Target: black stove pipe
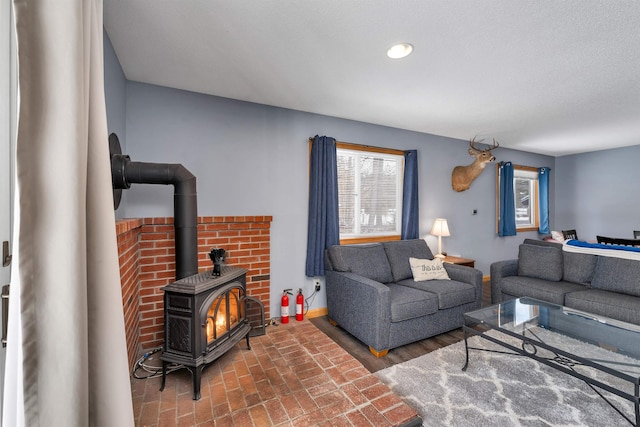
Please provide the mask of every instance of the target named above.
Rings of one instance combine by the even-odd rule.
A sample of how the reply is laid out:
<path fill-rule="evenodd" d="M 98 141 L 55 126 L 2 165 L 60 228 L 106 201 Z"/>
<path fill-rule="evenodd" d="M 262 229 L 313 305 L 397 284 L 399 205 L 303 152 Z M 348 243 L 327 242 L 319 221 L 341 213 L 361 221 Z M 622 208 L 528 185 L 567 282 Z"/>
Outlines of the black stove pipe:
<path fill-rule="evenodd" d="M 113 189 L 129 189 L 131 184 L 161 184 L 174 186 L 174 219 L 175 241 L 176 280 L 193 275 L 198 273 L 197 211 L 196 177 L 180 164 L 132 162 L 129 156 L 111 152 L 111 161 Z"/>

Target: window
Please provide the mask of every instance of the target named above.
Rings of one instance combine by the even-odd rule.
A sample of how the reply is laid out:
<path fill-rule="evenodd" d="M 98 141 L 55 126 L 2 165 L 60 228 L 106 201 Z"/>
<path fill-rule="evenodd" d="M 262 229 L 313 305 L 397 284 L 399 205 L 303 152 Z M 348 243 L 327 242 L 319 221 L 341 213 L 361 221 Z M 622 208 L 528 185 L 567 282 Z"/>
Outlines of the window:
<path fill-rule="evenodd" d="M 515 165 L 514 170 L 514 185 L 516 224 L 517 229 L 537 228 L 539 222 L 537 204 L 538 172 L 527 170 Z"/>
<path fill-rule="evenodd" d="M 514 176 L 513 180 L 514 196 L 514 203 L 516 226 L 516 231 L 532 231 L 537 230 L 539 226 L 538 191 L 538 169 L 533 167 L 514 165 Z M 499 190 L 496 193 L 496 224 L 498 224 L 499 216 Z M 499 188 L 500 172 L 499 164 L 497 167 L 497 188 Z"/>
<path fill-rule="evenodd" d="M 342 244 L 370 241 L 392 240 L 400 238 L 401 231 L 404 152 L 396 150 L 379 149 L 339 143 L 337 149 L 340 237 Z"/>

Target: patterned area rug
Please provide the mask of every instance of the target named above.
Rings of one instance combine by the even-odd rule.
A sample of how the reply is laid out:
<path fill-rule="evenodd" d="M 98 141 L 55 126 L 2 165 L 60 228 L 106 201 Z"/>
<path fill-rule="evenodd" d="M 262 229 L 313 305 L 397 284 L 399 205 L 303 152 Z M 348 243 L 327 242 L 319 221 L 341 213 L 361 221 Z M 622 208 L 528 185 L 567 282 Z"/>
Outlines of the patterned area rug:
<path fill-rule="evenodd" d="M 464 341 L 380 371 L 375 374 L 407 402 L 416 409 L 424 421 L 424 426 L 599 426 L 607 427 L 630 424 L 582 381 L 529 358 L 475 350 L 470 351 L 470 362 L 466 373 L 461 370 L 465 360 Z M 613 353 L 598 347 L 563 337 L 563 345 L 571 346 L 581 354 L 608 359 Z M 632 403 L 609 393 L 603 393 L 631 418 L 635 417 Z M 633 387 L 630 383 L 599 373 L 598 378 L 608 384 L 615 384 L 633 395 Z M 478 337 L 469 339 L 470 346 L 500 350 L 505 349 Z M 638 361 L 615 354 L 619 361 L 634 368 L 638 368 Z M 549 335 L 543 341 L 550 343 L 559 336 L 548 331 L 541 331 Z M 547 355 L 541 349 L 537 355 Z"/>

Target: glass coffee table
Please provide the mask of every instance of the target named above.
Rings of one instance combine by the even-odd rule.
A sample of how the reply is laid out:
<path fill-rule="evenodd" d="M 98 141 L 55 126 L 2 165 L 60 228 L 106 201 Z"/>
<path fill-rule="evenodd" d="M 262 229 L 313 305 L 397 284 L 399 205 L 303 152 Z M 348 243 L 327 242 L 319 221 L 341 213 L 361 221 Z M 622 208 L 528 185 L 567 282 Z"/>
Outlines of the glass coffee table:
<path fill-rule="evenodd" d="M 632 425 L 640 426 L 640 326 L 531 298 L 519 298 L 464 314 L 464 332 L 466 359 L 463 371 L 469 366 L 469 350 L 487 351 L 525 356 L 582 380 Z M 615 394 L 631 402 L 635 409 L 635 416 L 624 413 L 603 391 Z M 470 346 L 468 339 L 471 335 L 480 337 L 509 350 L 505 351 Z"/>

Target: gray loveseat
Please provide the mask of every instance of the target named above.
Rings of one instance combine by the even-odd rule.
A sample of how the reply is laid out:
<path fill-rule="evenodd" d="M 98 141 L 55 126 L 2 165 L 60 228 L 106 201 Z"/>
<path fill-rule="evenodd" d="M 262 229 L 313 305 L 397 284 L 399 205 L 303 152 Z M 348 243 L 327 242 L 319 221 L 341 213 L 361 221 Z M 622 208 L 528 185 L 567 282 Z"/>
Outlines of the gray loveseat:
<path fill-rule="evenodd" d="M 480 307 L 482 295 L 482 273 L 474 268 L 451 264 L 443 264 L 450 280 L 414 281 L 409 261 L 409 257 L 433 260 L 433 254 L 423 239 L 356 245 L 332 246 L 325 252 L 326 290 L 329 319 L 369 346 L 372 353 L 378 357 L 384 357 L 390 349 L 423 339 L 461 327 L 464 313 Z"/>
<path fill-rule="evenodd" d="M 490 266 L 492 304 L 519 297 L 529 297 L 640 325 L 640 261 L 613 257 L 563 251 L 560 243 L 526 239 L 519 247 L 518 259 L 495 262 Z"/>

